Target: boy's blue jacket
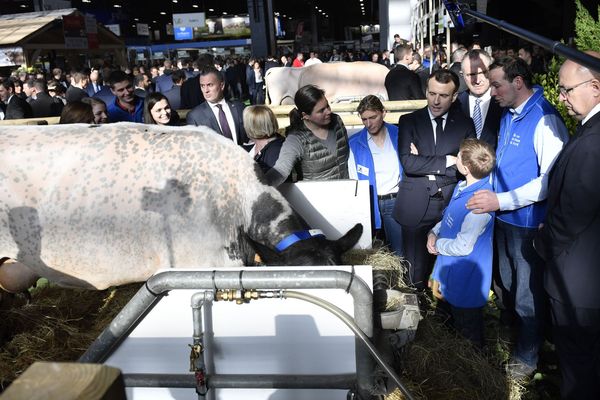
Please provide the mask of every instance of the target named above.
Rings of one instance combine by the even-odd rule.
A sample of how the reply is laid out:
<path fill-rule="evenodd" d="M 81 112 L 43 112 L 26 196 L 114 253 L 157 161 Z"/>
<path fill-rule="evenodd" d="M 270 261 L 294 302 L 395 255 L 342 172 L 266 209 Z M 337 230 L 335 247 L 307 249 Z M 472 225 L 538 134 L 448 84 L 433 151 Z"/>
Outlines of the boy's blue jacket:
<path fill-rule="evenodd" d="M 465 256 L 450 256 L 438 255 L 435 264 L 432 278 L 440 282 L 440 290 L 445 299 L 453 306 L 464 308 L 475 308 L 484 306 L 488 299 L 492 276 L 493 236 L 494 214 L 490 213 L 492 217 L 486 226 L 484 231 L 477 239 L 472 252 Z M 461 229 L 462 224 L 465 218 L 471 211 L 466 208 L 466 204 L 476 190 L 491 190 L 489 179 L 485 178 L 468 186 L 459 192 L 459 184 L 455 189 L 451 200 L 444 213 L 438 236 L 438 238 L 455 239 Z"/>

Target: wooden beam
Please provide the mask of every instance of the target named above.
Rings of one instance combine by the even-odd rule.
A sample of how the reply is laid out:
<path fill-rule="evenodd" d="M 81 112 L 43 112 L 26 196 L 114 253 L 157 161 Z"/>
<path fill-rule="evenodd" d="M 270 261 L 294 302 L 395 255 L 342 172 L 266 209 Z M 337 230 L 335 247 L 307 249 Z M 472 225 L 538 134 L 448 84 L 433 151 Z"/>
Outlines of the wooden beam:
<path fill-rule="evenodd" d="M 123 377 L 119 369 L 99 364 L 66 363 L 50 362 L 37 362 L 32 365 L 0 395 L 0 400 L 44 399 L 53 400 L 126 400 Z"/>

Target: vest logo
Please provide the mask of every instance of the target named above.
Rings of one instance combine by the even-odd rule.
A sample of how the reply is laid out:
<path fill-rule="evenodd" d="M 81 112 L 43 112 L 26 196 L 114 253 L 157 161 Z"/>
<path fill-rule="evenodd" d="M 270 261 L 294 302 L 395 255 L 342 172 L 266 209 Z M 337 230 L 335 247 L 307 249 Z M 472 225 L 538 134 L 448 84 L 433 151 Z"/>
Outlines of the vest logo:
<path fill-rule="evenodd" d="M 369 176 L 369 168 L 365 166 L 357 164 L 357 172 L 362 175 Z"/>
<path fill-rule="evenodd" d="M 510 145 L 517 146 L 517 147 L 520 145 L 521 139 L 519 134 L 513 133 L 513 134 L 510 141 Z"/>
<path fill-rule="evenodd" d="M 454 224 L 454 219 L 450 213 L 449 213 L 446 219 L 446 225 L 450 228 L 452 228 Z"/>

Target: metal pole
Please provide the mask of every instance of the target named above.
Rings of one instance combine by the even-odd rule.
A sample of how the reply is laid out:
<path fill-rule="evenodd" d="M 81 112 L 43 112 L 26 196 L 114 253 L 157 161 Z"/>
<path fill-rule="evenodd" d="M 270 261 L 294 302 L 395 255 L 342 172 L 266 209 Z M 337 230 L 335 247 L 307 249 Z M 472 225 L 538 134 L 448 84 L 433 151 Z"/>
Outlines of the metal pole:
<path fill-rule="evenodd" d="M 465 8 L 460 8 L 459 3 L 453 3 L 449 5 L 445 4 L 448 12 L 453 14 L 453 20 L 462 13 L 473 17 L 530 42 L 540 46 L 554 54 L 559 54 L 582 65 L 600 72 L 600 60 L 580 51 L 569 47 L 557 41 L 552 40 L 509 23 L 505 21 L 496 19 L 479 12 Z"/>
<path fill-rule="evenodd" d="M 78 361 L 83 362 L 100 363 L 106 360 L 129 334 L 168 291 L 176 289 L 327 289 L 335 288 L 345 290 L 353 296 L 354 310 L 354 318 L 357 324 L 369 338 L 373 338 L 373 306 L 372 293 L 364 281 L 352 273 L 336 270 L 312 270 L 308 269 L 296 270 L 263 271 L 258 270 L 195 271 L 191 270 L 167 271 L 152 276 L 93 343 Z M 375 363 L 365 347 L 356 338 L 356 377 L 359 389 L 363 392 L 374 390 L 373 373 Z"/>

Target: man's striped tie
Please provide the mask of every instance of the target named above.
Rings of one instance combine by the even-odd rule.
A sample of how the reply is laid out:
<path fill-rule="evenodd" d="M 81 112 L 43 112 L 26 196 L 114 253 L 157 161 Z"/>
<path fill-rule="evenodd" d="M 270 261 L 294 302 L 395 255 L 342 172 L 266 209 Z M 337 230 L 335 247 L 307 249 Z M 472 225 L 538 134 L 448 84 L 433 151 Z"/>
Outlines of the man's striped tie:
<path fill-rule="evenodd" d="M 482 99 L 478 98 L 476 99 L 475 100 L 475 104 L 473 112 L 473 121 L 475 126 L 476 134 L 477 138 L 479 139 L 481 135 L 483 124 L 481 110 L 480 106 L 481 100 Z"/>

